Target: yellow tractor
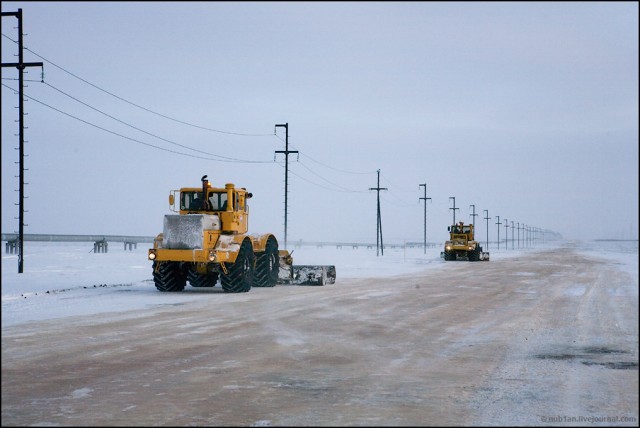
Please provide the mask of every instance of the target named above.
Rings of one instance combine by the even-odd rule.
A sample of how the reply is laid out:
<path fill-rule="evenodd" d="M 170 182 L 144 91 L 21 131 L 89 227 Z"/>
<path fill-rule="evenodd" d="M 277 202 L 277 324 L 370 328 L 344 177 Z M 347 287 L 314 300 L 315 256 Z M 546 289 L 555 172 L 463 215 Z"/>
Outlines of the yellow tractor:
<path fill-rule="evenodd" d="M 444 250 L 441 254 L 445 261 L 452 261 L 458 259 L 472 261 L 489 261 L 489 252 L 483 252 L 480 243 L 474 240 L 474 224 L 464 224 L 464 222 L 460 222 L 447 228 L 450 234 L 450 239 L 446 241 Z"/>
<path fill-rule="evenodd" d="M 169 200 L 172 211 L 179 213 L 165 215 L 163 231 L 154 240 L 153 248 L 148 250 L 148 257 L 153 263 L 153 277 L 156 288 L 163 292 L 175 292 L 184 290 L 187 281 L 194 287 L 214 287 L 219 279 L 223 291 L 231 293 L 248 292 L 253 287 L 272 287 L 278 284 L 311 285 L 322 285 L 335 282 L 335 266 L 294 266 L 291 254 L 286 250 L 279 250 L 277 238 L 271 233 L 248 235 L 249 200 L 253 195 L 244 188 L 238 188 L 228 182 L 224 188 L 211 187 L 206 175 L 201 178 L 202 186 L 170 191 Z"/>

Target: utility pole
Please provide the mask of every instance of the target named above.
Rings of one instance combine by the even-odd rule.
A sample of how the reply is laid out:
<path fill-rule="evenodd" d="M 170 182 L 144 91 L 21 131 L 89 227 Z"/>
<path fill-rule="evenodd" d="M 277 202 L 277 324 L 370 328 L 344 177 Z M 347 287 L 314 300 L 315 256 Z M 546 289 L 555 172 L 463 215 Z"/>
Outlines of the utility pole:
<path fill-rule="evenodd" d="M 518 235 L 517 239 L 518 245 L 518 249 L 520 249 L 520 225 L 518 221 L 517 225 Z"/>
<path fill-rule="evenodd" d="M 484 210 L 485 214 L 485 216 L 484 218 L 487 222 L 487 227 L 486 225 L 487 231 L 487 235 L 486 246 L 487 252 L 489 249 L 489 219 L 491 219 L 492 218 L 488 216 L 488 210 Z"/>
<path fill-rule="evenodd" d="M 20 7 L 17 12 L 1 12 L 1 17 L 15 16 L 18 20 L 18 41 L 19 51 L 18 55 L 19 59 L 19 63 L 1 63 L 2 68 L 7 67 L 16 67 L 19 72 L 19 170 L 19 223 L 18 246 L 18 273 L 23 273 L 24 253 L 23 254 L 24 218 L 24 184 L 25 186 L 24 177 L 24 113 L 24 69 L 27 67 L 43 67 L 43 62 L 24 62 L 23 57 L 23 42 L 22 19 L 22 10 Z"/>
<path fill-rule="evenodd" d="M 531 229 L 531 246 L 534 247 L 536 246 L 536 228 L 532 226 Z"/>
<path fill-rule="evenodd" d="M 500 229 L 500 225 L 503 224 L 500 222 L 500 218 L 501 217 L 497 216 L 497 223 L 496 221 L 497 229 L 497 237 L 498 249 L 499 251 L 500 242 L 499 233 Z"/>
<path fill-rule="evenodd" d="M 377 173 L 377 188 L 370 188 L 369 190 L 377 190 L 377 221 L 376 244 L 376 254 L 378 257 L 378 248 L 380 247 L 382 256 L 384 254 L 384 250 L 382 236 L 381 218 L 380 199 L 380 190 L 389 190 L 386 188 L 380 188 L 380 171 L 378 168 Z"/>
<path fill-rule="evenodd" d="M 508 221 L 506 218 L 504 222 L 505 228 L 505 250 L 508 250 Z"/>
<path fill-rule="evenodd" d="M 426 254 L 426 248 L 427 244 L 426 237 L 426 212 L 427 214 L 426 207 L 426 201 L 432 199 L 427 197 L 426 184 L 426 183 L 422 184 L 419 184 L 419 187 L 424 187 L 424 197 L 419 198 L 419 200 L 424 200 L 424 235 L 423 240 L 424 250 L 424 254 Z"/>
<path fill-rule="evenodd" d="M 473 208 L 472 214 L 469 215 L 472 216 L 472 222 L 474 231 L 475 233 L 475 216 L 477 216 L 479 215 L 475 213 L 475 205 L 473 204 L 469 206 Z"/>
<path fill-rule="evenodd" d="M 514 248 L 514 236 L 513 238 L 514 232 L 514 221 L 511 221 L 512 237 L 512 251 Z"/>
<path fill-rule="evenodd" d="M 283 124 L 276 124 L 275 127 L 285 127 L 285 151 L 275 151 L 276 154 L 281 153 L 285 154 L 285 199 L 284 222 L 284 248 L 287 249 L 287 226 L 288 204 L 288 157 L 290 153 L 298 153 L 298 151 L 290 151 L 288 148 L 288 123 Z"/>
<path fill-rule="evenodd" d="M 453 210 L 453 225 L 455 225 L 456 224 L 455 219 L 455 210 L 460 209 L 455 207 L 455 197 L 449 197 L 450 200 L 453 199 L 453 208 L 448 208 L 451 210 Z"/>

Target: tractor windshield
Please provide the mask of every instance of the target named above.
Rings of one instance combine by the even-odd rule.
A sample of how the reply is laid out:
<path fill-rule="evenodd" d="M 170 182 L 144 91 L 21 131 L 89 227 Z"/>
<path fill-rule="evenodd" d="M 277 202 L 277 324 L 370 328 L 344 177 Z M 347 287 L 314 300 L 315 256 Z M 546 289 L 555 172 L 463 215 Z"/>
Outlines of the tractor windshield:
<path fill-rule="evenodd" d="M 216 211 L 227 211 L 227 192 L 213 192 L 209 194 L 209 203 L 211 210 Z"/>
<path fill-rule="evenodd" d="M 181 192 L 180 205 L 180 210 L 193 211 L 199 211 L 203 209 L 202 203 L 203 201 L 202 192 Z"/>
<path fill-rule="evenodd" d="M 226 211 L 227 207 L 227 192 L 208 192 L 208 198 L 209 202 L 208 207 L 203 207 L 203 203 L 202 192 L 192 191 L 186 191 L 181 193 L 180 205 L 180 209 L 186 211 L 201 211 L 206 209 L 208 211 Z"/>

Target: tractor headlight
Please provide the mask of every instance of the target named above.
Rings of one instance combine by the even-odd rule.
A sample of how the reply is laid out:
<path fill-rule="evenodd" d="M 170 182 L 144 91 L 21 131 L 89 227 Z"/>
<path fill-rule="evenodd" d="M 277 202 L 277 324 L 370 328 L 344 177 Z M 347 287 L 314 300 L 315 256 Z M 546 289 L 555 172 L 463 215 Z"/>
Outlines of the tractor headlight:
<path fill-rule="evenodd" d="M 449 246 L 448 244 L 445 248 L 446 250 L 450 250 L 451 248 L 450 244 Z"/>
<path fill-rule="evenodd" d="M 155 260 L 156 256 L 155 250 L 150 250 L 148 255 L 148 259 L 151 260 Z"/>
<path fill-rule="evenodd" d="M 214 251 L 210 251 L 208 257 L 208 258 L 210 262 L 214 262 L 216 260 L 216 256 Z"/>

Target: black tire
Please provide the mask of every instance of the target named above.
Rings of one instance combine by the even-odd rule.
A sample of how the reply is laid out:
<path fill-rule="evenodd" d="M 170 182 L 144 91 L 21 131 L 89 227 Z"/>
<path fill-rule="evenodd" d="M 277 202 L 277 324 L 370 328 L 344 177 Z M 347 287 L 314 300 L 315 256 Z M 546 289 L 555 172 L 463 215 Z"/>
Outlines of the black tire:
<path fill-rule="evenodd" d="M 471 261 L 479 261 L 480 257 L 480 251 L 479 247 L 477 247 L 473 250 L 468 252 L 468 260 Z"/>
<path fill-rule="evenodd" d="M 244 239 L 235 262 L 226 266 L 227 273 L 223 271 L 220 278 L 222 287 L 224 292 L 233 293 L 249 292 L 253 281 L 254 271 L 254 256 L 251 243 L 248 239 Z"/>
<path fill-rule="evenodd" d="M 188 272 L 187 278 L 192 287 L 214 287 L 218 280 L 218 273 L 199 274 L 194 268 Z"/>
<path fill-rule="evenodd" d="M 272 235 L 267 240 L 264 252 L 256 253 L 256 266 L 253 286 L 258 287 L 274 287 L 277 283 L 279 271 L 279 265 L 278 244 L 276 240 Z"/>
<path fill-rule="evenodd" d="M 444 260 L 447 261 L 451 261 L 456 259 L 456 257 L 455 252 L 449 251 L 445 251 L 444 254 Z"/>
<path fill-rule="evenodd" d="M 153 276 L 155 285 L 158 290 L 162 292 L 178 292 L 183 291 L 186 285 L 186 277 L 181 268 L 180 263 L 176 262 L 163 262 L 159 263 L 155 260 L 153 263 Z"/>

